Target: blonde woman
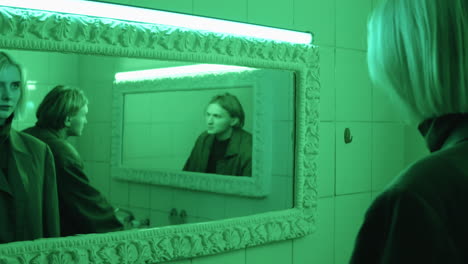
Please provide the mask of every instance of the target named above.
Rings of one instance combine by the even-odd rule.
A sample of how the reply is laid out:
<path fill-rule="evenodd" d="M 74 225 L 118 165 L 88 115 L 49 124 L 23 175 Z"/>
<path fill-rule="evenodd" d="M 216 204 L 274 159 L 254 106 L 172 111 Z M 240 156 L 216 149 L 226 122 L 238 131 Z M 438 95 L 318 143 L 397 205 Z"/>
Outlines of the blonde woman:
<path fill-rule="evenodd" d="M 419 131 L 425 139 L 431 154 L 409 166 L 376 198 L 366 214 L 364 222 L 358 235 L 351 263 L 399 263 L 468 263 L 468 0 L 388 0 L 382 1 L 372 14 L 368 26 L 368 62 L 371 79 L 377 87 L 384 89 L 401 111 L 404 118 L 408 123 L 418 124 Z"/>
<path fill-rule="evenodd" d="M 6 243 L 15 241 L 30 240 L 46 237 L 56 237 L 60 235 L 59 217 L 54 160 L 51 152 L 47 145 L 31 136 L 17 131 L 11 127 L 14 117 L 24 105 L 25 97 L 25 92 L 22 69 L 5 52 L 0 52 L 0 243 Z"/>

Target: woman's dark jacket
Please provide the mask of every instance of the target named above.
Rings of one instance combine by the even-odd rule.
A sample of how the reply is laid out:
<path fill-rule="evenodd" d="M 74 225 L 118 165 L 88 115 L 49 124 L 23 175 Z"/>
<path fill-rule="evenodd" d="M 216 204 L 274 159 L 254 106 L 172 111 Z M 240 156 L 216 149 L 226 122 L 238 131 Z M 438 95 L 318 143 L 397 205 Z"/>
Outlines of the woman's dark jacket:
<path fill-rule="evenodd" d="M 122 230 L 123 226 L 117 219 L 114 213 L 114 209 L 98 190 L 91 186 L 89 180 L 84 171 L 83 163 L 80 156 L 73 146 L 67 141 L 59 136 L 56 131 L 51 130 L 34 126 L 23 131 L 34 136 L 48 144 L 54 156 L 57 175 L 58 190 L 60 210 L 61 233 L 63 237 L 77 234 L 96 233 L 108 232 Z"/>
<path fill-rule="evenodd" d="M 448 263 L 453 264 L 468 263 L 468 115 L 453 114 L 427 120 L 418 127 L 425 138 L 431 154 L 410 166 L 381 194 L 375 200 L 367 212 L 358 236 L 352 258 L 351 263 L 356 264 L 379 264 Z"/>
<path fill-rule="evenodd" d="M 216 173 L 218 174 L 238 176 L 252 176 L 252 135 L 248 132 L 242 129 L 233 129 L 232 135 L 228 144 L 224 157 L 216 163 Z M 212 144 L 214 141 L 215 135 L 209 134 L 205 131 L 199 136 L 183 169 L 185 171 L 202 172 L 206 172 Z"/>
<path fill-rule="evenodd" d="M 59 211 L 54 160 L 51 152 L 47 145 L 31 136 L 9 128 L 1 137 L 0 148 L 1 153 L 0 158 L 2 165 L 0 171 L 0 243 L 6 243 L 15 241 L 32 240 L 40 238 L 60 236 Z"/>

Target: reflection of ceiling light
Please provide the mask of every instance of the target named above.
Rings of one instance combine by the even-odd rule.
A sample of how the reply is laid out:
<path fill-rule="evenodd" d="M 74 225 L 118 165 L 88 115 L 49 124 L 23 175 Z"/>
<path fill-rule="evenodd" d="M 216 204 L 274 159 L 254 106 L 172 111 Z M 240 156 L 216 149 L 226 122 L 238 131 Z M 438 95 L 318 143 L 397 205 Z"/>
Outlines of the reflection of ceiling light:
<path fill-rule="evenodd" d="M 26 104 L 26 108 L 29 109 L 34 109 L 35 105 L 34 102 L 30 101 L 29 100 Z"/>
<path fill-rule="evenodd" d="M 312 35 L 308 33 L 294 31 L 274 28 L 216 19 L 200 17 L 189 15 L 148 9 L 124 6 L 98 2 L 75 0 L 20 0 L 0 0 L 0 5 L 32 9 L 37 9 L 57 12 L 99 17 L 103 17 L 123 20 L 150 23 L 173 26 L 236 35 L 272 40 L 282 41 L 301 44 L 310 44 L 312 41 Z"/>
<path fill-rule="evenodd" d="M 27 81 L 26 84 L 27 90 L 35 90 L 36 88 L 37 81 Z"/>
<path fill-rule="evenodd" d="M 198 65 L 193 65 L 173 67 L 162 68 L 145 70 L 125 72 L 120 72 L 115 74 L 115 79 L 117 82 L 122 81 L 132 80 L 153 79 L 169 77 L 179 77 L 188 76 L 203 75 L 213 73 L 232 72 L 249 71 L 256 70 L 255 68 L 251 68 L 245 67 L 224 65 L 208 64 L 196 64 Z"/>

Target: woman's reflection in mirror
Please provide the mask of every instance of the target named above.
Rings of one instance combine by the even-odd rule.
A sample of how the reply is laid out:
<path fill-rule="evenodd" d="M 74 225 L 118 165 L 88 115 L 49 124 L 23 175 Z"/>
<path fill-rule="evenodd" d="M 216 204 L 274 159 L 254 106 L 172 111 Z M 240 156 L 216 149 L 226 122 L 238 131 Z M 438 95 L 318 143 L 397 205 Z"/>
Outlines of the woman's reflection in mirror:
<path fill-rule="evenodd" d="M 0 243 L 6 243 L 15 241 L 30 240 L 46 237 L 60 237 L 59 205 L 58 201 L 56 179 L 53 156 L 48 146 L 35 138 L 11 128 L 14 116 L 18 114 L 25 104 L 25 89 L 23 72 L 20 66 L 11 59 L 6 53 L 0 52 Z"/>
<path fill-rule="evenodd" d="M 431 153 L 427 156 L 414 162 L 398 175 L 393 181 L 373 202 L 366 215 L 357 239 L 351 262 L 356 264 L 369 263 L 396 263 L 400 264 L 413 263 L 468 263 L 468 141 L 468 0 L 388 0 L 380 2 L 371 16 L 368 26 L 368 50 L 367 57 L 371 79 L 377 87 L 384 89 L 409 123 L 418 127 Z"/>
<path fill-rule="evenodd" d="M 55 159 L 60 211 L 61 235 L 66 236 L 89 233 L 101 233 L 122 230 L 123 226 L 116 217 L 115 210 L 100 192 L 92 186 L 84 170 L 84 164 L 78 152 L 66 139 L 71 136 L 81 136 L 84 127 L 87 122 L 86 116 L 88 111 L 88 100 L 80 89 L 73 87 L 58 85 L 48 93 L 40 104 L 36 113 L 37 121 L 36 125 L 25 130 L 25 132 L 45 142 L 50 148 Z"/>
<path fill-rule="evenodd" d="M 245 118 L 245 114 L 241 104 L 236 96 L 229 93 L 224 93 L 213 97 L 209 102 L 206 108 L 205 118 L 206 124 L 206 129 L 197 139 L 189 157 L 186 162 L 183 170 L 188 171 L 210 173 L 238 176 L 252 176 L 252 135 L 243 129 Z"/>

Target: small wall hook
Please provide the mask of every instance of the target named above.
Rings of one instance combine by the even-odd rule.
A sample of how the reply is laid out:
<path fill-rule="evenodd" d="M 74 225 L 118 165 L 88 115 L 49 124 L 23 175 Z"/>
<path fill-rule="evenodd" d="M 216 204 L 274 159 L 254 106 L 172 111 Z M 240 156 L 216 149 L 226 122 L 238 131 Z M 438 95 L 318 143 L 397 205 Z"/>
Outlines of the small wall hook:
<path fill-rule="evenodd" d="M 178 213 L 176 208 L 172 208 L 170 212 L 170 216 L 177 216 L 178 214 Z"/>
<path fill-rule="evenodd" d="M 179 224 L 178 223 L 179 221 L 178 220 L 179 218 L 178 213 L 176 208 L 172 208 L 170 212 L 169 213 L 168 219 L 170 224 L 173 225 Z"/>
<path fill-rule="evenodd" d="M 185 224 L 187 221 L 187 212 L 183 209 L 182 209 L 179 216 L 180 218 L 180 222 L 181 224 Z"/>
<path fill-rule="evenodd" d="M 352 142 L 353 138 L 353 135 L 352 137 L 351 132 L 349 128 L 345 128 L 344 133 L 344 140 L 345 144 L 348 144 Z"/>

